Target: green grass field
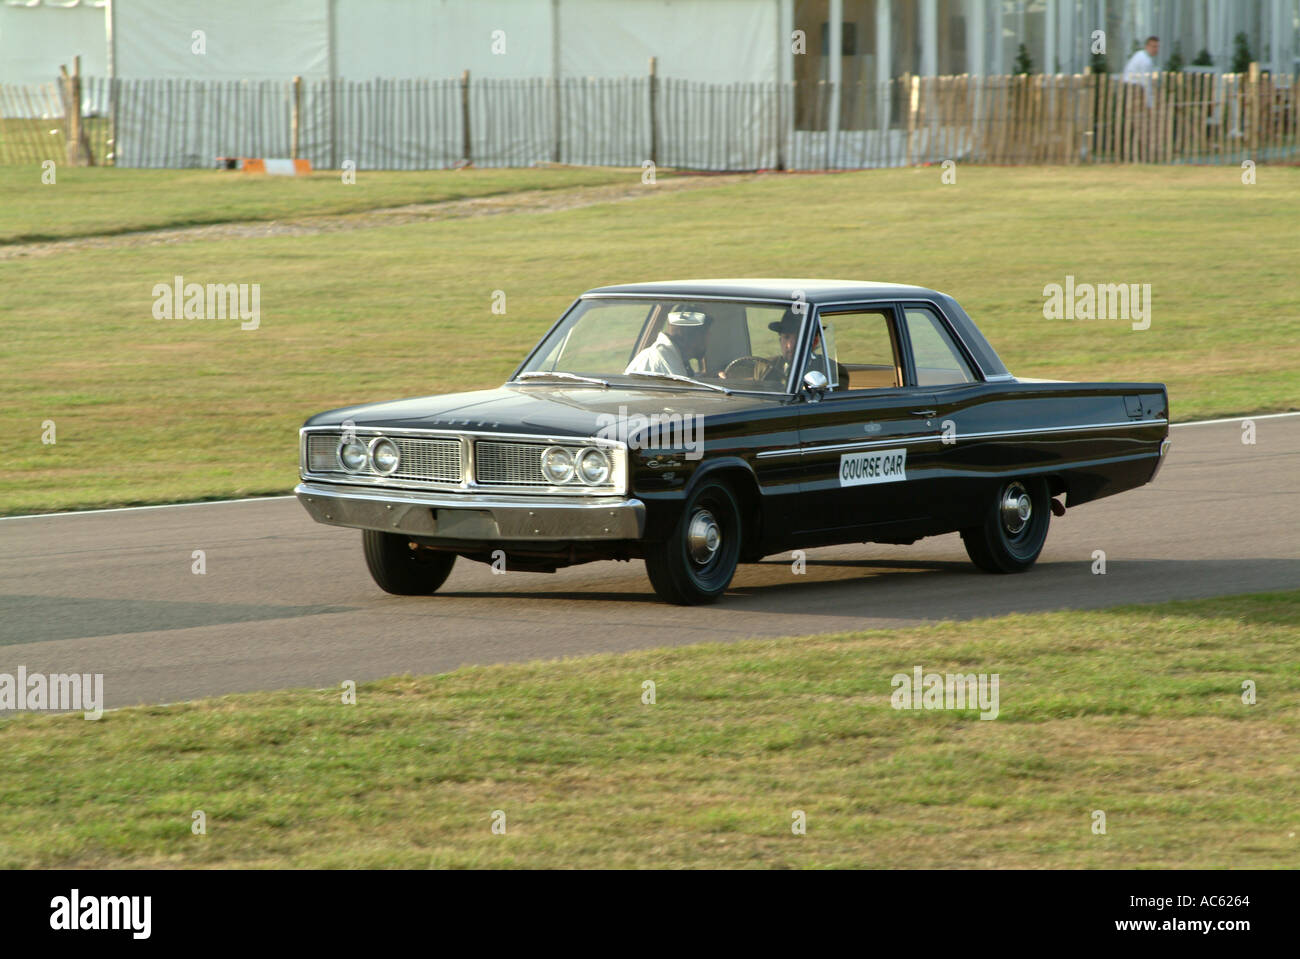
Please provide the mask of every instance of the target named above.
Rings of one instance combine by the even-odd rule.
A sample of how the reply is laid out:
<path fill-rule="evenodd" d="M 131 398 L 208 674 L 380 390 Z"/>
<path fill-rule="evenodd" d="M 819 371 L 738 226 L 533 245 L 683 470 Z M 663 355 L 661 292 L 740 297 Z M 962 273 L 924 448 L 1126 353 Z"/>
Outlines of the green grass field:
<path fill-rule="evenodd" d="M 1296 795 L 1300 691 L 1300 591 L 1084 612 L 1052 613 L 829 636 L 716 644 L 542 663 L 471 668 L 433 677 L 400 677 L 359 686 L 356 705 L 342 705 L 340 690 L 272 692 L 110 712 L 94 723 L 77 716 L 18 715 L 0 724 L 7 764 L 0 786 L 0 867 L 845 867 L 1224 868 L 1300 866 Z M 928 672 L 998 673 L 1000 714 L 985 722 L 973 711 L 893 710 L 891 676 L 919 665 Z M 206 814 L 207 835 L 190 832 L 195 809 Z M 1256 683 L 1257 703 L 1242 703 L 1242 681 Z M 806 836 L 791 832 L 796 809 L 806 814 Z M 644 681 L 656 683 L 656 703 L 642 704 Z M 490 831 L 495 810 L 505 813 L 505 834 Z M 1106 834 L 1093 833 L 1094 810 L 1105 812 Z"/>
<path fill-rule="evenodd" d="M 359 402 L 498 385 L 575 294 L 600 283 L 697 276 L 820 276 L 913 282 L 947 291 L 964 304 L 1015 373 L 1048 378 L 1167 381 L 1175 420 L 1300 407 L 1300 290 L 1294 281 L 1300 201 L 1300 169 L 1261 167 L 1257 185 L 1243 186 L 1235 168 L 960 168 L 957 185 L 941 185 L 938 168 L 717 180 L 688 192 L 639 187 L 639 171 L 494 171 L 360 175 L 354 187 L 329 177 L 252 180 L 233 173 L 68 170 L 54 186 L 41 186 L 37 170 L 0 170 L 0 290 L 0 512 L 11 513 L 284 492 L 296 481 L 296 427 L 313 411 Z M 556 210 L 416 222 L 303 236 L 196 238 L 149 246 L 78 240 L 57 255 L 13 255 L 18 237 L 84 237 L 136 227 L 205 223 L 253 216 L 291 218 L 456 196 L 536 188 L 579 202 L 588 185 L 613 182 L 644 192 L 645 199 Z M 261 328 L 245 333 L 232 321 L 154 320 L 152 288 L 177 274 L 190 281 L 261 284 Z M 1135 333 L 1127 320 L 1047 320 L 1042 288 L 1069 275 L 1082 282 L 1152 284 L 1151 329 Z M 490 311 L 496 290 L 507 293 L 507 314 Z M 40 442 L 46 420 L 56 423 L 56 445 Z"/>

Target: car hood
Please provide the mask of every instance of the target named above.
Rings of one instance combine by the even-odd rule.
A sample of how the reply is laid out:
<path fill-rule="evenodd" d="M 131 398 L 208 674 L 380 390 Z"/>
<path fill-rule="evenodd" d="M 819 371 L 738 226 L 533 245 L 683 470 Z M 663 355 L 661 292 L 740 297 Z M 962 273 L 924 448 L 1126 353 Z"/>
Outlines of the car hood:
<path fill-rule="evenodd" d="M 783 395 L 726 394 L 695 389 L 604 388 L 547 384 L 507 385 L 497 389 L 413 398 L 345 407 L 317 414 L 306 421 L 306 427 L 337 426 L 349 420 L 356 428 L 424 429 L 493 433 L 519 433 L 552 436 L 590 437 L 622 416 L 661 414 L 665 413 L 708 417 L 778 407 L 787 400 Z"/>

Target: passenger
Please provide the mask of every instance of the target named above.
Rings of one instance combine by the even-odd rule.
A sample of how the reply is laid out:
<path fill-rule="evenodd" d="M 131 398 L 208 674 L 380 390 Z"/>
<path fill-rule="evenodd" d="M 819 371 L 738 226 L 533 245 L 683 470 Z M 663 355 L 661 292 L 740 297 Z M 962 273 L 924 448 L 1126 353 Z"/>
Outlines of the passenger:
<path fill-rule="evenodd" d="M 638 353 L 627 366 L 624 373 L 647 372 L 684 376 L 695 376 L 689 364 L 691 360 L 702 360 L 705 353 L 711 319 L 706 313 L 695 311 L 673 311 L 668 314 L 667 323 L 650 346 Z"/>

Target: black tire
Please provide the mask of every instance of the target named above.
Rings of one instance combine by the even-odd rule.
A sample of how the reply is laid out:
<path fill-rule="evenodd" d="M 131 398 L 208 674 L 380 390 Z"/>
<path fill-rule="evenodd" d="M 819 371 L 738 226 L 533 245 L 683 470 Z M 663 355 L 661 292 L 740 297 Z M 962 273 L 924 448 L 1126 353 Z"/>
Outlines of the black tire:
<path fill-rule="evenodd" d="M 733 578 L 742 548 L 742 526 L 738 501 L 726 483 L 705 480 L 689 497 L 674 529 L 664 542 L 647 544 L 645 554 L 646 571 L 653 587 L 662 600 L 678 605 L 695 605 L 713 602 L 724 593 Z"/>
<path fill-rule="evenodd" d="M 1003 481 L 998 484 L 986 508 L 982 524 L 961 530 L 961 535 L 969 557 L 976 566 L 985 571 L 995 573 L 1018 573 L 1029 569 L 1040 555 L 1047 536 L 1051 515 L 1049 489 L 1041 477 Z"/>
<path fill-rule="evenodd" d="M 431 595 L 448 579 L 456 558 L 456 553 L 411 548 L 409 539 L 403 535 L 371 530 L 363 530 L 363 550 L 367 566 L 376 584 L 386 592 L 397 595 Z"/>

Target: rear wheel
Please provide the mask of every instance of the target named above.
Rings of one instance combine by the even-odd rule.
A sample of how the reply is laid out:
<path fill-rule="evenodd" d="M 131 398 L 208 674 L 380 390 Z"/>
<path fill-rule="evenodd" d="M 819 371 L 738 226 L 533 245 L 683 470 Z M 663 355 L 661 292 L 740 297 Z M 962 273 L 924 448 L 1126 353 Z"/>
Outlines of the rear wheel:
<path fill-rule="evenodd" d="M 1044 545 L 1050 521 L 1050 498 L 1046 482 L 1038 477 L 1006 481 L 996 487 L 996 495 L 986 507 L 982 524 L 961 530 L 961 535 L 970 559 L 978 568 L 995 573 L 1013 573 L 1025 571 L 1034 564 Z"/>
<path fill-rule="evenodd" d="M 647 574 L 657 594 L 665 601 L 679 605 L 694 605 L 714 602 L 725 590 L 732 580 L 741 552 L 742 542 L 740 510 L 735 496 L 725 483 L 706 481 L 692 494 L 671 534 L 664 542 L 647 544 L 645 558 Z"/>
<path fill-rule="evenodd" d="M 448 578 L 456 558 L 454 553 L 414 548 L 407 537 L 396 534 L 371 530 L 363 530 L 363 550 L 367 566 L 376 584 L 385 591 L 397 595 L 429 595 L 436 591 Z"/>

